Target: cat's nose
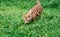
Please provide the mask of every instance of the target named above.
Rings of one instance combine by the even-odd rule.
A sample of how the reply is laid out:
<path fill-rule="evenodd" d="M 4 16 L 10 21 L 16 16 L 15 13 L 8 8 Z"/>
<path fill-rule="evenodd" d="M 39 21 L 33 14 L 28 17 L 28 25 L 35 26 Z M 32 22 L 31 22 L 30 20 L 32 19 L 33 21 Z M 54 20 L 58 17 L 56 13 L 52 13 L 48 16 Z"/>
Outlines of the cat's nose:
<path fill-rule="evenodd" d="M 27 21 L 25 21 L 25 23 L 30 23 Z"/>

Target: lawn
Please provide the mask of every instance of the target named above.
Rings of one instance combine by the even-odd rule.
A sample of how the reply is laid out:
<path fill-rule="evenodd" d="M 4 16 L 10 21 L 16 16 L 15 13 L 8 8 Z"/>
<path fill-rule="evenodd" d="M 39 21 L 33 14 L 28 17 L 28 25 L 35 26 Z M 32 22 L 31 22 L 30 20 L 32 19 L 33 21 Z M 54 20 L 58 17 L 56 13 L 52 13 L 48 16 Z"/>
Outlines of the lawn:
<path fill-rule="evenodd" d="M 60 37 L 60 8 L 43 8 L 42 14 L 41 18 L 37 18 L 37 20 L 28 24 L 24 24 L 23 16 L 27 13 L 30 8 L 32 8 L 35 3 L 30 6 L 28 4 L 26 8 L 26 6 L 23 7 L 21 4 L 19 8 L 19 5 L 17 6 L 12 5 L 14 6 L 6 6 L 6 5 L 2 3 L 2 5 L 0 5 L 0 37 Z M 31 4 L 31 3 L 30 2 L 30 4 Z"/>

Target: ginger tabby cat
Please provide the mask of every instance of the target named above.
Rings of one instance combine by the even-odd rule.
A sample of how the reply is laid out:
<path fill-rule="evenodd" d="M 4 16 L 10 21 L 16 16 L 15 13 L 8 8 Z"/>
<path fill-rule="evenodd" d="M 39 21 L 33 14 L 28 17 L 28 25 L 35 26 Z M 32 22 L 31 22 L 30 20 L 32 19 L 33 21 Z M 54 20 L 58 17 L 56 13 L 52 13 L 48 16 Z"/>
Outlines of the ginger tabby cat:
<path fill-rule="evenodd" d="M 31 8 L 30 10 L 24 17 L 25 23 L 29 23 L 31 20 L 35 20 L 37 17 L 37 15 L 40 15 L 41 17 L 42 11 L 42 7 L 39 0 L 37 0 L 37 5 L 33 6 L 32 10 Z"/>

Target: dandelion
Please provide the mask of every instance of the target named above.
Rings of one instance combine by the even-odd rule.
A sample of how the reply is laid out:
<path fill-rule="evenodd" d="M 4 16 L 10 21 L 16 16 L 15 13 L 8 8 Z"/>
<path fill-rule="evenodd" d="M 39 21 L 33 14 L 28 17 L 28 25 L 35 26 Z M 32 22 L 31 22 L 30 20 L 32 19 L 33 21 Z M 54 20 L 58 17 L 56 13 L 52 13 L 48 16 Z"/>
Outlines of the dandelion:
<path fill-rule="evenodd" d="M 24 27 L 20 26 L 19 25 L 19 29 L 22 29 Z"/>

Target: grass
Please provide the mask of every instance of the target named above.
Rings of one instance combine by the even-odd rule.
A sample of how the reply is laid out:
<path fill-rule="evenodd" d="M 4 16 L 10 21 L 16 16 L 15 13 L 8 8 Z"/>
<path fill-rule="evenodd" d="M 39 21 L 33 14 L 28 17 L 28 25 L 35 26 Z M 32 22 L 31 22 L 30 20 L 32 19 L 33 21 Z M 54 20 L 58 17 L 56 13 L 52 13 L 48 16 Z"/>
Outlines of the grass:
<path fill-rule="evenodd" d="M 24 25 L 23 23 L 24 23 L 23 17 L 24 13 L 25 15 L 26 13 L 29 9 L 22 9 L 18 7 L 14 6 L 0 6 L 0 37 L 60 37 L 60 9 L 58 8 L 43 8 L 41 20 L 40 18 L 37 18 L 39 19 L 34 22 L 32 22 L 29 24 Z"/>

